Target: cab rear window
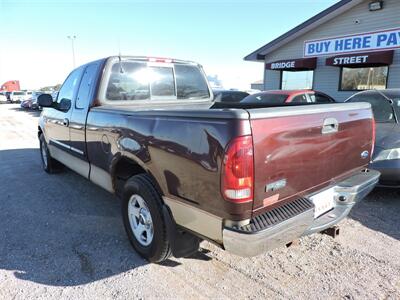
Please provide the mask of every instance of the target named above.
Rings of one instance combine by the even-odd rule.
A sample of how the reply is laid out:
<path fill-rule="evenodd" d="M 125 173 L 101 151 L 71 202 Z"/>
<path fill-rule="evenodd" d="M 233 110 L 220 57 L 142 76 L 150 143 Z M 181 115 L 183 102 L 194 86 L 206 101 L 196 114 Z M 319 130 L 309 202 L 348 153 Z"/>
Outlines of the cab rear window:
<path fill-rule="evenodd" d="M 200 71 L 198 67 L 191 65 L 175 65 L 175 70 L 177 86 L 177 99 L 205 99 L 210 97 L 208 86 L 205 79 L 203 75 Z"/>
<path fill-rule="evenodd" d="M 207 83 L 202 73 L 198 67 L 193 65 L 175 64 L 148 64 L 147 62 L 133 61 L 124 61 L 120 62 L 116 62 L 112 65 L 105 92 L 106 100 L 116 101 L 147 100 L 169 100 L 206 99 L 210 97 Z"/>
<path fill-rule="evenodd" d="M 123 62 L 119 63 L 115 63 L 111 68 L 111 72 L 107 86 L 106 95 L 107 100 L 145 100 L 150 98 L 150 86 L 147 78 L 149 77 L 146 64 L 137 62 Z"/>

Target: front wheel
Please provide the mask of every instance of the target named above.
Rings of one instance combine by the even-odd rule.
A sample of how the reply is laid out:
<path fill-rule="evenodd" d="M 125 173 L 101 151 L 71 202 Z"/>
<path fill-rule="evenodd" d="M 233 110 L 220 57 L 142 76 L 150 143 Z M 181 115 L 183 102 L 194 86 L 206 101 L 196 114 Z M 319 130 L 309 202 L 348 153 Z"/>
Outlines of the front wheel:
<path fill-rule="evenodd" d="M 151 177 L 146 174 L 140 174 L 132 177 L 125 183 L 123 194 L 122 212 L 124 225 L 125 229 L 131 244 L 136 251 L 144 258 L 151 262 L 160 262 L 166 260 L 171 254 L 170 244 L 167 235 L 167 231 L 165 221 L 162 212 L 162 200 L 160 195 L 154 186 Z"/>
<path fill-rule="evenodd" d="M 42 133 L 39 138 L 40 146 L 40 152 L 43 170 L 48 173 L 55 173 L 59 172 L 62 168 L 62 167 L 61 163 L 60 163 L 51 157 L 44 137 Z"/>

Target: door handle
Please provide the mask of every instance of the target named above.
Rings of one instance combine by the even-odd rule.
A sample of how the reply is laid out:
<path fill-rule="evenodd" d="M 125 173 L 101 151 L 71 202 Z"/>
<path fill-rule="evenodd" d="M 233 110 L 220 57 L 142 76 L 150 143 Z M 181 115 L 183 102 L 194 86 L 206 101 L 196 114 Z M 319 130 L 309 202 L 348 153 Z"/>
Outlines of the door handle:
<path fill-rule="evenodd" d="M 69 119 L 65 118 L 64 117 L 62 124 L 67 127 L 69 126 Z"/>
<path fill-rule="evenodd" d="M 322 134 L 325 134 L 334 133 L 338 131 L 339 125 L 338 121 L 334 118 L 327 118 L 326 120 L 325 118 L 322 128 Z"/>

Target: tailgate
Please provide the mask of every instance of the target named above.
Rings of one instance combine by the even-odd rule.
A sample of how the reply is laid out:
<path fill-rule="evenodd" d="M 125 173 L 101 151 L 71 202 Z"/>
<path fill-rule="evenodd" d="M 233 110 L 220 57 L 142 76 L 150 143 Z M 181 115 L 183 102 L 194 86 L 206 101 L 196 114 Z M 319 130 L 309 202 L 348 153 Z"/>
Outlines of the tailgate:
<path fill-rule="evenodd" d="M 285 202 L 321 189 L 367 166 L 370 159 L 370 155 L 373 142 L 373 116 L 369 103 L 343 103 L 341 104 L 312 105 L 255 109 L 249 109 L 254 147 L 255 178 L 254 185 L 254 202 L 253 211 L 257 214 L 274 204 Z"/>

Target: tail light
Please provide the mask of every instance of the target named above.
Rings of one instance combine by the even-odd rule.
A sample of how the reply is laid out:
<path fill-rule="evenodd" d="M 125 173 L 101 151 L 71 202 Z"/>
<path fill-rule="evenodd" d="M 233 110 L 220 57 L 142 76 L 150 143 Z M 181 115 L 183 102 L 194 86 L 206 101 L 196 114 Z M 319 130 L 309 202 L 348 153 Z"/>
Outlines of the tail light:
<path fill-rule="evenodd" d="M 253 199 L 254 171 L 253 141 L 251 136 L 243 136 L 233 139 L 229 144 L 225 152 L 222 169 L 222 176 L 221 183 L 222 193 L 225 200 L 237 203 L 251 202 Z"/>
<path fill-rule="evenodd" d="M 370 157 L 372 161 L 372 158 L 374 151 L 376 135 L 376 123 L 374 117 L 372 119 L 372 142 L 371 155 Z"/>

